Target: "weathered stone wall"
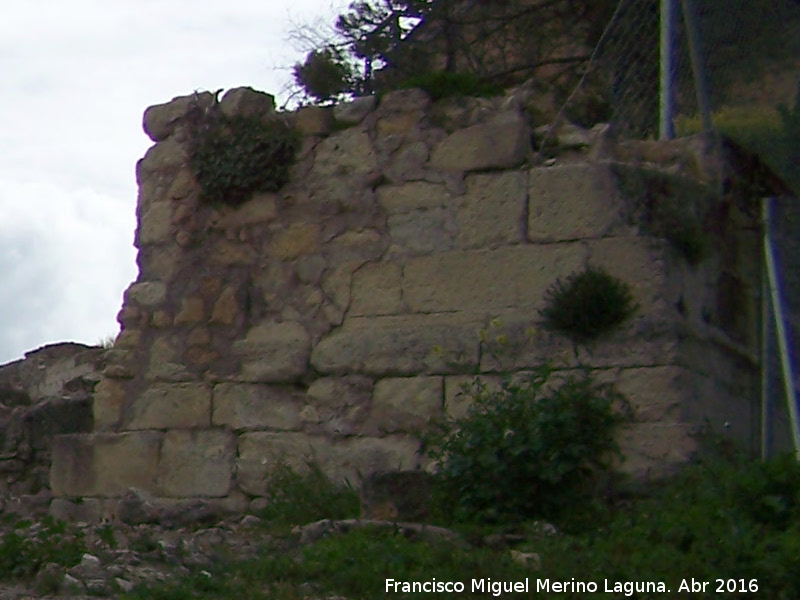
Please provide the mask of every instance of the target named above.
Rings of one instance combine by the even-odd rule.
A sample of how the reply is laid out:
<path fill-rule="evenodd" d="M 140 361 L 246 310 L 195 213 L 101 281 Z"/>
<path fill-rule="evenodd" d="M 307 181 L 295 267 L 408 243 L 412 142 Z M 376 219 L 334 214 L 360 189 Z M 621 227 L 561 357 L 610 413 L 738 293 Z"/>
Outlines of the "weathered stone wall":
<path fill-rule="evenodd" d="M 91 392 L 101 376 L 103 349 L 70 342 L 45 346 L 27 353 L 23 359 L 0 366 L 0 510 L 24 512 L 47 509 L 50 499 L 49 482 L 53 436 L 60 434 L 93 431 Z"/>
<path fill-rule="evenodd" d="M 693 268 L 665 240 L 645 233 L 636 221 L 636 200 L 624 182 L 631 174 L 666 173 L 701 196 L 720 183 L 703 139 L 660 145 L 618 143 L 601 132 L 561 132 L 562 154 L 543 163 L 532 160 L 532 127 L 524 109 L 530 98 L 522 89 L 500 99 L 432 102 L 421 90 L 406 90 L 333 108 L 305 108 L 289 116 L 305 135 L 290 183 L 277 193 L 259 193 L 238 208 L 203 204 L 180 141 L 181 119 L 193 97 L 147 109 L 144 128 L 156 143 L 137 166 L 139 277 L 127 290 L 119 317 L 122 329 L 94 395 L 94 433 L 57 437 L 51 480 L 61 515 L 73 497 L 92 497 L 97 511 L 113 512 L 116 500 L 134 486 L 160 499 L 207 498 L 239 511 L 266 492 L 270 474 L 280 461 L 299 467 L 314 459 L 332 476 L 355 480 L 376 470 L 425 467 L 418 436 L 431 418 L 464 413 L 459 385 L 480 373 L 490 378 L 552 360 L 559 368 L 591 367 L 601 379 L 614 381 L 638 409 L 636 420 L 623 434 L 624 468 L 639 475 L 684 461 L 695 448 L 690 432 L 706 418 L 747 438 L 751 434 L 757 372 L 753 359 L 758 271 L 758 233 L 751 218 L 729 198 L 717 198 L 713 253 Z M 575 349 L 570 341 L 537 326 L 546 288 L 589 264 L 603 267 L 632 286 L 640 310 L 622 329 L 590 347 Z M 240 88 L 221 99 L 222 112 L 272 113 L 272 97 Z M 501 333 L 507 340 L 499 357 L 493 344 Z"/>

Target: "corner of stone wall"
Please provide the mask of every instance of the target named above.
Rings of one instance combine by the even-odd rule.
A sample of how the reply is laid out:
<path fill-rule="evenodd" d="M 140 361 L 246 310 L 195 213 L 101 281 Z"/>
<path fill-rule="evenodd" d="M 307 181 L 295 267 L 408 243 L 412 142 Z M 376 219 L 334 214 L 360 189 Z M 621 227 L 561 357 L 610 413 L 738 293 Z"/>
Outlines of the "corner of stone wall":
<path fill-rule="evenodd" d="M 331 108 L 304 108 L 289 116 L 305 137 L 289 183 L 277 192 L 259 193 L 237 207 L 204 203 L 176 133 L 189 103 L 214 100 L 187 96 L 147 110 L 144 127 L 156 143 L 137 166 L 139 277 L 126 292 L 119 318 L 122 328 L 94 395 L 94 433 L 58 437 L 51 478 L 59 512 L 68 512 L 74 498 L 91 497 L 99 515 L 135 487 L 167 502 L 196 498 L 243 505 L 268 493 L 269 477 L 280 464 L 302 469 L 312 460 L 334 479 L 352 481 L 379 470 L 427 468 L 428 462 L 420 452 L 419 433 L 431 419 L 462 414 L 466 406 L 452 390 L 479 373 L 491 378 L 555 360 L 563 370 L 585 365 L 620 387 L 639 408 L 637 420 L 622 434 L 629 472 L 645 474 L 685 461 L 695 447 L 689 432 L 715 404 L 698 401 L 698 394 L 718 394 L 698 369 L 684 361 L 686 306 L 699 311 L 719 284 L 719 269 L 687 269 L 663 239 L 642 232 L 614 165 L 579 154 L 547 166 L 532 160 L 531 125 L 517 103 L 503 99 L 434 104 L 421 90 L 404 90 Z M 640 308 L 636 316 L 616 333 L 576 354 L 570 341 L 540 329 L 537 318 L 548 286 L 591 263 L 629 283 Z M 228 110 L 273 110 L 266 95 L 247 90 L 234 92 Z M 499 360 L 477 333 L 495 322 L 515 352 Z"/>

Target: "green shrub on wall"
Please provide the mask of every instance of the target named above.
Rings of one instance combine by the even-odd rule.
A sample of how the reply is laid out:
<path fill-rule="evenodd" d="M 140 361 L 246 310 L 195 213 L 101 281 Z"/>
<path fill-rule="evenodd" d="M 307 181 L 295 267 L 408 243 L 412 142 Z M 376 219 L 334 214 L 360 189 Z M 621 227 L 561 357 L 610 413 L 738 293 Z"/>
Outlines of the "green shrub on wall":
<path fill-rule="evenodd" d="M 600 268 L 587 267 L 584 271 L 570 275 L 565 281 L 558 280 L 545 292 L 545 308 L 539 312 L 545 320 L 544 325 L 549 329 L 563 333 L 576 342 L 585 342 L 590 341 L 614 329 L 631 316 L 637 308 L 628 285 Z"/>
<path fill-rule="evenodd" d="M 629 414 L 627 410 L 615 411 L 619 407 L 628 408 L 627 402 L 610 386 L 597 384 L 587 375 L 553 381 L 551 367 L 543 366 L 521 380 L 509 379 L 498 389 L 492 389 L 479 380 L 461 391 L 473 400 L 465 418 L 442 426 L 440 432 L 428 439 L 429 453 L 439 464 L 439 477 L 455 517 L 485 521 L 513 520 L 539 517 L 554 518 L 565 508 L 575 509 L 574 503 L 591 498 L 602 473 L 608 470 L 619 451 L 614 435 L 617 424 Z"/>
<path fill-rule="evenodd" d="M 204 198 L 209 201 L 237 205 L 247 200 L 254 192 L 277 191 L 289 180 L 289 169 L 294 161 L 299 144 L 299 136 L 291 126 L 278 116 L 263 117 L 238 115 L 226 116 L 216 104 L 208 109 L 197 108 L 190 114 L 188 132 L 188 153 L 191 170 L 201 187 Z"/>
<path fill-rule="evenodd" d="M 450 97 L 489 97 L 501 95 L 504 88 L 484 80 L 473 74 L 442 71 L 435 71 L 420 74 L 406 80 L 399 85 L 400 89 L 417 88 L 423 89 L 434 101 Z"/>

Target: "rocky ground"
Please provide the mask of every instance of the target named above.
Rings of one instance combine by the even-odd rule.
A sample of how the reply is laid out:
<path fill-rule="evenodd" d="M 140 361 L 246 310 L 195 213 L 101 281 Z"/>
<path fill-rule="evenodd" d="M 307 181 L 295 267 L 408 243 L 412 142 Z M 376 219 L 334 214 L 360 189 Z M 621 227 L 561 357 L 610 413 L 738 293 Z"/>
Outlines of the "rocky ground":
<path fill-rule="evenodd" d="M 19 521 L 4 524 L 1 532 L 5 542 L 3 551 L 14 552 L 7 542 L 12 535 L 24 541 L 23 545 L 38 547 L 39 551 L 30 554 L 32 558 L 14 566 L 9 573 L 4 567 L 0 584 L 0 600 L 46 599 L 55 597 L 90 598 L 115 598 L 142 582 L 167 581 L 201 570 L 212 577 L 213 566 L 231 558 L 242 559 L 254 558 L 272 539 L 260 526 L 261 520 L 252 514 L 222 520 L 216 523 L 174 527 L 151 523 L 132 525 L 121 523 L 92 525 L 80 523 L 69 526 L 62 532 L 38 521 L 30 523 Z M 59 563 L 59 550 L 70 553 L 75 547 L 80 554 L 80 563 L 68 568 Z M 0 557 L 0 565 L 13 566 L 15 556 Z M 54 561 L 33 565 L 37 560 L 49 556 Z"/>

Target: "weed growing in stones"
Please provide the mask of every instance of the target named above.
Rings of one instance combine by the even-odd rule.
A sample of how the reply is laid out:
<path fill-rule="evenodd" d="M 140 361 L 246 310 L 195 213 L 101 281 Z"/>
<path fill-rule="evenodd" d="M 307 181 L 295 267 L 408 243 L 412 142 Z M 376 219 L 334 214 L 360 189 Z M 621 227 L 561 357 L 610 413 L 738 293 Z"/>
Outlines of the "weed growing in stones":
<path fill-rule="evenodd" d="M 279 465 L 267 479 L 267 506 L 259 513 L 260 517 L 274 524 L 293 525 L 306 523 L 325 518 L 344 519 L 358 516 L 359 510 L 358 492 L 348 483 L 337 483 L 332 481 L 315 462 L 309 462 L 304 470 L 298 471 L 285 464 Z"/>
<path fill-rule="evenodd" d="M 191 170 L 201 187 L 203 196 L 206 200 L 235 206 L 244 202 L 255 192 L 277 191 L 289 180 L 289 167 L 293 164 L 300 139 L 296 131 L 277 115 L 269 115 L 265 117 L 236 115 L 227 117 L 216 103 L 207 109 L 197 106 L 187 114 L 187 146 Z"/>
<path fill-rule="evenodd" d="M 577 343 L 591 341 L 611 331 L 633 315 L 637 308 L 628 285 L 600 268 L 588 267 L 584 271 L 570 275 L 564 282 L 558 280 L 545 292 L 545 308 L 539 312 L 545 321 L 544 325 L 551 329 L 565 334 Z"/>

